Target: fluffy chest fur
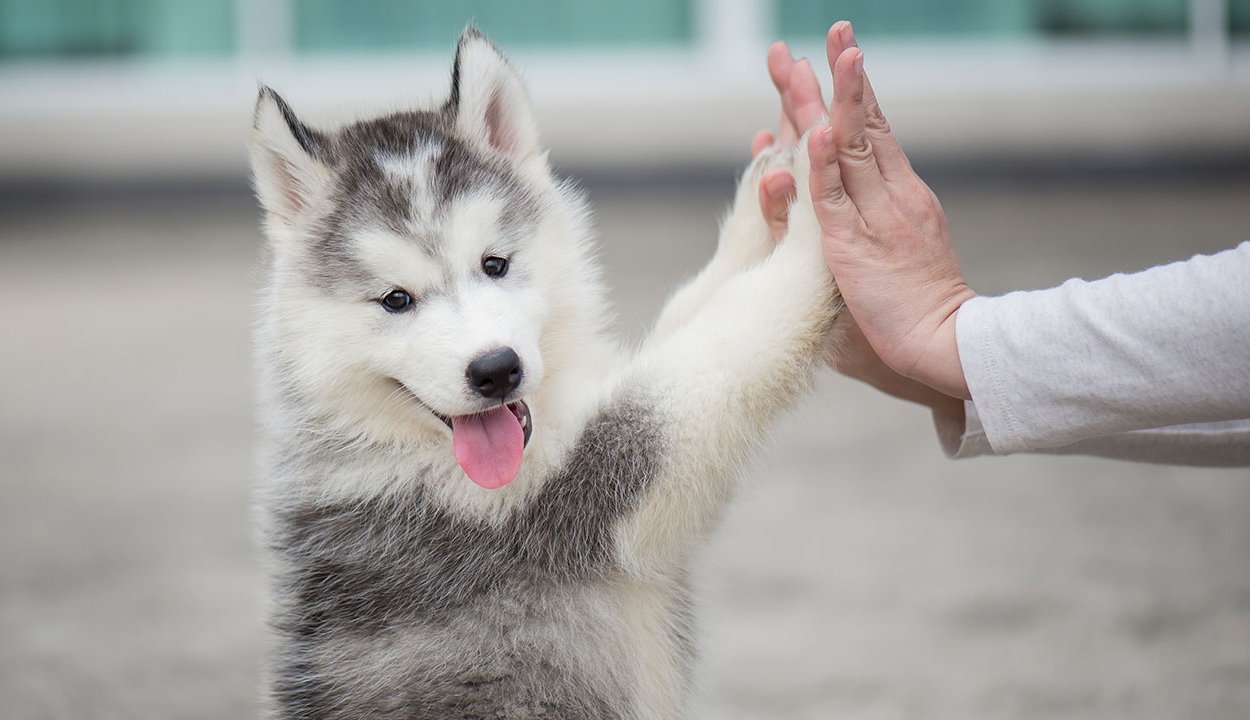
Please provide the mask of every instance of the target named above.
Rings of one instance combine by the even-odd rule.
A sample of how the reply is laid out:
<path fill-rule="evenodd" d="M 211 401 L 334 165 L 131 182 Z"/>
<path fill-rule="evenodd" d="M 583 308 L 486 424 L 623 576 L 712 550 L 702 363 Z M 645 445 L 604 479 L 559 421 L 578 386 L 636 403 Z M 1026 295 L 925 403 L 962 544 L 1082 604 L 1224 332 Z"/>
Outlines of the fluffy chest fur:
<path fill-rule="evenodd" d="M 762 155 L 747 172 L 710 264 L 669 301 L 648 340 L 629 354 L 604 333 L 606 305 L 580 196 L 550 172 L 522 86 L 503 58 L 479 33 L 468 31 L 459 43 L 448 101 L 434 110 L 397 113 L 325 132 L 309 128 L 273 90 L 260 91 L 252 149 L 257 192 L 265 211 L 269 254 L 256 331 L 263 440 L 263 503 L 272 572 L 274 650 L 268 690 L 274 718 L 407 720 L 525 718 L 655 720 L 685 715 L 695 658 L 688 564 L 732 492 L 739 469 L 771 422 L 804 390 L 826 350 L 840 301 L 822 260 L 811 206 L 791 208 L 791 235 L 776 247 L 754 199 L 762 171 L 806 153 Z"/>
<path fill-rule="evenodd" d="M 361 502 L 295 502 L 274 514 L 271 534 L 280 563 L 278 596 L 285 600 L 274 624 L 286 641 L 274 689 L 280 705 L 319 717 L 486 717 L 502 707 L 509 717 L 632 718 L 637 696 L 663 692 L 670 703 L 690 680 L 671 660 L 656 667 L 657 659 L 693 656 L 688 596 L 683 573 L 644 579 L 626 574 L 615 561 L 613 534 L 622 517 L 636 511 L 659 456 L 659 434 L 639 407 L 623 404 L 590 422 L 565 465 L 525 504 L 495 523 L 454 513 L 430 500 L 416 480 L 400 491 Z"/>

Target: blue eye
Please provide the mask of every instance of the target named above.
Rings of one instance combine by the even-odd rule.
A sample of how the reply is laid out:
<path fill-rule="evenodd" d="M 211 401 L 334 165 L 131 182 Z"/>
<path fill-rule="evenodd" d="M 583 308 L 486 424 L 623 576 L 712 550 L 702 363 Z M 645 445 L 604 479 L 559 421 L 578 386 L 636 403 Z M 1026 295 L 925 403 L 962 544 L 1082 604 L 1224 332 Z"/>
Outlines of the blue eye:
<path fill-rule="evenodd" d="M 482 259 L 482 267 L 483 271 L 487 276 L 496 277 L 502 277 L 507 273 L 508 267 L 508 259 L 503 257 L 495 256 L 489 256 Z"/>
<path fill-rule="evenodd" d="M 409 293 L 401 289 L 396 289 L 391 291 L 379 299 L 380 304 L 389 312 L 396 313 L 405 311 L 412 305 L 413 299 Z"/>

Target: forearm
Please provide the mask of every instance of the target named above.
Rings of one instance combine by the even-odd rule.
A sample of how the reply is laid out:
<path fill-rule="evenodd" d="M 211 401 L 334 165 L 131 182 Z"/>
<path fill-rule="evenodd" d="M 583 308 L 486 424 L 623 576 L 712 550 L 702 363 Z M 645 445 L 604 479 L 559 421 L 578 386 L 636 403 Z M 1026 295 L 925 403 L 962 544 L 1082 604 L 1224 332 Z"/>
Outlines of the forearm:
<path fill-rule="evenodd" d="M 1116 275 L 1096 282 L 1070 281 L 1055 289 L 971 300 L 960 309 L 957 327 L 958 347 L 964 373 L 990 445 L 999 454 L 1062 447 L 1082 440 L 1135 430 L 1250 418 L 1250 242 L 1234 249 L 1130 275 Z"/>

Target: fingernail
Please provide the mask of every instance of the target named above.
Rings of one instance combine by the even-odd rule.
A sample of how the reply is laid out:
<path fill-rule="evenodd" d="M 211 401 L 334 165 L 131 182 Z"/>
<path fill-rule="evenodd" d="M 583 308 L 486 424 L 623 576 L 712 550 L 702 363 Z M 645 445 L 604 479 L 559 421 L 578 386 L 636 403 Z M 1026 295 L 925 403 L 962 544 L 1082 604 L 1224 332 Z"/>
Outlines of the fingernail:
<path fill-rule="evenodd" d="M 848 21 L 842 21 L 844 25 L 839 29 L 840 37 L 844 45 L 848 46 L 856 46 L 852 24 Z"/>
<path fill-rule="evenodd" d="M 833 131 L 831 125 L 825 124 L 817 129 L 814 134 L 816 140 L 819 148 L 824 149 L 828 149 L 832 148 L 833 142 Z"/>
<path fill-rule="evenodd" d="M 857 50 L 857 55 L 854 60 L 853 64 L 853 68 L 856 75 L 859 75 L 863 73 L 864 61 L 864 55 L 862 50 Z"/>

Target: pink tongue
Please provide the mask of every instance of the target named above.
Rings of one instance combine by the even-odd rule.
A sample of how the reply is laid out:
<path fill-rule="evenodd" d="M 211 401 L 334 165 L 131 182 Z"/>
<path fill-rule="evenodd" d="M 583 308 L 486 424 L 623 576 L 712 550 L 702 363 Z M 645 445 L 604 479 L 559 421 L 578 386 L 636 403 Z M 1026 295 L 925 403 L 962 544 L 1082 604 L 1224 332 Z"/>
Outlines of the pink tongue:
<path fill-rule="evenodd" d="M 517 416 L 505 405 L 482 414 L 452 417 L 454 456 L 466 474 L 473 482 L 486 489 L 497 489 L 514 480 L 519 471 L 524 447 L 524 434 Z"/>

